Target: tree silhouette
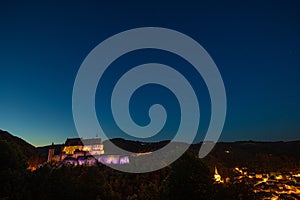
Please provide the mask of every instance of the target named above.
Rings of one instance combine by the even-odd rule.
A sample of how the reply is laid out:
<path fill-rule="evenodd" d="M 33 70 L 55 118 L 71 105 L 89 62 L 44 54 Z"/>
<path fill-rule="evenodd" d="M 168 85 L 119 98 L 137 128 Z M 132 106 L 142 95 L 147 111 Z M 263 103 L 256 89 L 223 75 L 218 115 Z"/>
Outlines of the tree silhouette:
<path fill-rule="evenodd" d="M 203 162 L 198 158 L 194 155 L 190 153 L 185 153 L 180 159 L 173 163 L 171 167 L 171 171 L 169 175 L 165 181 L 164 187 L 162 189 L 161 195 L 162 199 L 168 199 L 172 200 L 187 199 L 195 200 L 204 199 L 210 199 L 212 186 L 212 180 L 210 175 L 209 170 Z"/>

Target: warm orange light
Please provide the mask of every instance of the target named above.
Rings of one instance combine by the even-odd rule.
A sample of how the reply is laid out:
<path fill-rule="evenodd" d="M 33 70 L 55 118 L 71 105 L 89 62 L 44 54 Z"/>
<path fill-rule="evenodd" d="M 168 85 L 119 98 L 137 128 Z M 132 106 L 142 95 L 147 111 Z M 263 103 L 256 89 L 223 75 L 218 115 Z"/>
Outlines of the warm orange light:
<path fill-rule="evenodd" d="M 65 146 L 63 149 L 63 151 L 67 154 L 74 154 L 75 150 L 82 150 L 82 146 Z"/>

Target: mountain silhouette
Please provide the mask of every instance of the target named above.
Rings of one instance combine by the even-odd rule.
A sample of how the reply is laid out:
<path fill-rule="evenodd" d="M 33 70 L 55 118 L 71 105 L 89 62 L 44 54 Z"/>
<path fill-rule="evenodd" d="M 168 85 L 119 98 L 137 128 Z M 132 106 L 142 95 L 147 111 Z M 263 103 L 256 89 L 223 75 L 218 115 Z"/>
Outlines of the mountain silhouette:
<path fill-rule="evenodd" d="M 35 147 L 24 140 L 18 137 L 13 135 L 6 131 L 0 130 L 0 141 L 4 141 L 10 145 L 14 148 L 18 150 L 27 160 L 29 165 L 36 165 L 37 160 L 38 158 L 38 152 L 36 148 L 37 147 Z M 34 162 L 35 164 L 33 164 Z"/>

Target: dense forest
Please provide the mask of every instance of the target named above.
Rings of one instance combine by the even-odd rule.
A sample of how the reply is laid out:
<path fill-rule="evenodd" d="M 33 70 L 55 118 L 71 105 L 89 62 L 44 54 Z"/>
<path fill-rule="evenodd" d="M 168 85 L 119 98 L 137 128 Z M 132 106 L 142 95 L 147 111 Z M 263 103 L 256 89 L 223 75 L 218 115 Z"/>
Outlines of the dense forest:
<path fill-rule="evenodd" d="M 1 179 L 0 186 L 0 199 L 41 199 L 45 200 L 50 199 L 90 199 L 113 200 L 134 200 L 143 199 L 147 200 L 172 199 L 247 199 L 256 199 L 248 186 L 242 184 L 234 185 L 225 185 L 213 184 L 212 175 L 209 169 L 196 155 L 189 151 L 178 160 L 168 167 L 154 172 L 142 174 L 134 174 L 119 172 L 102 165 L 90 167 L 86 166 L 78 166 L 66 165 L 58 166 L 51 163 L 46 164 L 34 171 L 27 170 L 28 165 L 26 156 L 22 152 L 19 146 L 13 146 L 3 140 L 0 143 L 0 175 Z"/>
<path fill-rule="evenodd" d="M 32 172 L 26 170 L 26 163 L 20 156 L 15 149 L 10 147 L 6 142 L 0 141 L 1 160 L 3 159 L 7 162 L 1 162 L 0 177 L 1 175 L 0 199 L 99 199 L 103 200 L 107 199 L 126 200 L 144 199 L 148 200 L 163 199 L 254 199 L 254 195 L 248 187 L 242 184 L 236 185 L 223 185 L 213 184 L 212 179 L 212 175 L 206 165 L 193 154 L 187 153 L 169 167 L 162 169 L 158 171 L 144 174 L 134 174 L 118 172 L 105 166 L 96 166 L 92 167 L 82 166 L 64 166 L 56 167 L 55 165 L 47 164 Z"/>
<path fill-rule="evenodd" d="M 223 177 L 229 176 L 230 168 L 236 166 L 246 166 L 253 170 L 259 171 L 284 170 L 299 166 L 299 142 L 292 142 L 286 143 L 282 142 L 272 143 L 243 142 L 229 143 L 218 143 L 212 152 L 204 159 L 199 159 L 197 154 L 201 144 L 192 145 L 188 151 L 179 159 L 169 166 L 154 172 L 142 174 L 134 174 L 119 172 L 101 164 L 92 167 L 86 166 L 80 166 L 64 165 L 58 166 L 53 163 L 46 163 L 34 171 L 27 170 L 29 165 L 33 166 L 40 162 L 42 156 L 38 153 L 38 149 L 18 138 L 11 135 L 6 132 L 1 132 L 0 137 L 0 199 L 72 199 L 133 200 L 144 199 L 148 200 L 171 199 L 226 199 L 230 200 L 241 199 L 256 199 L 255 195 L 249 185 L 243 183 L 235 183 L 217 184 L 213 183 L 213 172 L 214 166 L 217 166 Z M 114 142 L 121 147 L 140 152 L 154 150 L 163 146 L 167 143 L 166 141 L 153 144 L 143 144 L 136 142 L 121 140 L 115 140 Z M 39 152 L 46 152 L 47 147 L 39 149 Z"/>

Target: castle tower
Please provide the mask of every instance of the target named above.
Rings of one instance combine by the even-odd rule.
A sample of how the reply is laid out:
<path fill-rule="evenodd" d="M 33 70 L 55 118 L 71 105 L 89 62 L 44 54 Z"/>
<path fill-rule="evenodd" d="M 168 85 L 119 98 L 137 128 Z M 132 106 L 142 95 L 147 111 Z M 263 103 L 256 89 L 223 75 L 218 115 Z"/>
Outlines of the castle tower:
<path fill-rule="evenodd" d="M 49 147 L 48 156 L 47 162 L 53 161 L 52 160 L 54 156 L 54 151 L 55 151 L 54 147 L 54 143 L 52 141 L 52 144 L 50 148 Z"/>

